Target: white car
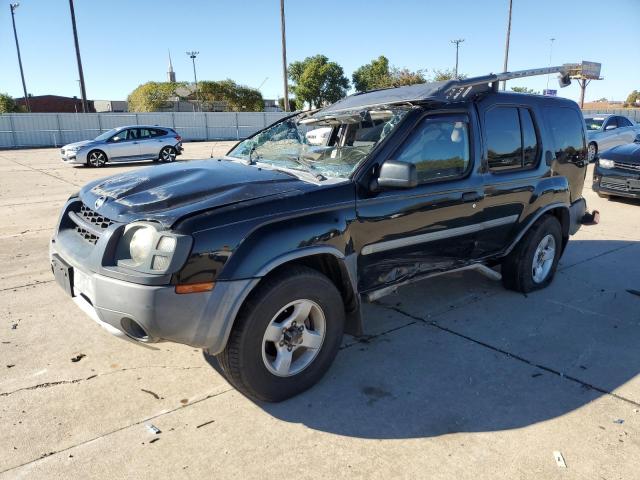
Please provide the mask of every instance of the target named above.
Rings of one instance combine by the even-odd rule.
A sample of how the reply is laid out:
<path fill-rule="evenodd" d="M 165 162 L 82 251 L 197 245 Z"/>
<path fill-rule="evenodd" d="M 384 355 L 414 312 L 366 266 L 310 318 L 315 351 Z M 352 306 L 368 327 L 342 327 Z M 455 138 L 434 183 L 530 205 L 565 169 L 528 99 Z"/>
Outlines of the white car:
<path fill-rule="evenodd" d="M 593 162 L 599 153 L 619 145 L 632 143 L 636 137 L 640 132 L 640 125 L 636 124 L 631 120 L 624 116 L 609 114 L 593 115 L 585 116 L 585 121 L 587 130 L 588 144 L 588 156 L 589 162 Z"/>
<path fill-rule="evenodd" d="M 320 127 L 322 128 L 317 128 L 306 133 L 306 138 L 309 144 L 314 145 L 326 145 L 332 130 L 332 127 Z"/>

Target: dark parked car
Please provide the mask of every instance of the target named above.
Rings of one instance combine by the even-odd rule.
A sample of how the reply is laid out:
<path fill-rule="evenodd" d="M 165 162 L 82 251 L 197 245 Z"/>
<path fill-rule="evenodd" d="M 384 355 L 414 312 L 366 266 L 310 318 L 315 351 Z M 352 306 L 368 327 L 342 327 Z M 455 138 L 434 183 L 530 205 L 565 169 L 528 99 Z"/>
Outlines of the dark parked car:
<path fill-rule="evenodd" d="M 593 180 L 593 189 L 601 197 L 612 197 L 617 196 L 635 198 L 640 198 L 640 135 L 638 135 L 633 143 L 615 147 L 604 152 L 600 156 L 594 169 Z"/>
<path fill-rule="evenodd" d="M 353 95 L 318 111 L 297 113 L 240 142 L 223 158 L 169 165 L 127 173 L 89 183 L 65 204 L 50 249 L 53 272 L 61 286 L 86 313 L 111 332 L 141 342 L 174 341 L 203 349 L 216 359 L 230 382 L 253 399 L 280 401 L 310 387 L 322 377 L 336 356 L 344 332 L 360 335 L 366 327 L 360 312 L 361 302 L 374 300 L 405 284 L 450 272 L 473 269 L 502 280 L 507 288 L 526 293 L 550 285 L 570 236 L 577 231 L 587 207 L 582 196 L 587 160 L 585 124 L 577 104 L 567 99 L 498 92 L 498 81 L 507 78 L 504 74 L 464 80 L 429 83 Z M 332 127 L 323 145 L 309 145 L 304 133 L 320 127 Z"/>

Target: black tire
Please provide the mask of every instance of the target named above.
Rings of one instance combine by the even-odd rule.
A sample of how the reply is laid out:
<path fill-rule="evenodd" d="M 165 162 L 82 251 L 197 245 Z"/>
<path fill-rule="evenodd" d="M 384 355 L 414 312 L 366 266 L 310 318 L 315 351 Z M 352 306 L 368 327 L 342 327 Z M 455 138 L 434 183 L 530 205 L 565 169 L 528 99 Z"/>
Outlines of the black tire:
<path fill-rule="evenodd" d="M 170 163 L 174 162 L 176 158 L 177 154 L 177 152 L 175 148 L 171 146 L 166 146 L 161 149 L 161 150 L 159 154 L 157 162 L 158 161 L 160 161 Z"/>
<path fill-rule="evenodd" d="M 543 215 L 528 231 L 508 256 L 502 262 L 502 277 L 503 285 L 508 289 L 526 293 L 544 288 L 550 284 L 553 280 L 562 251 L 562 237 L 561 226 L 557 218 L 551 215 Z M 534 257 L 541 241 L 551 234 L 555 243 L 555 253 L 550 269 L 542 281 L 535 281 L 533 271 Z"/>
<path fill-rule="evenodd" d="M 336 356 L 343 336 L 345 311 L 341 296 L 334 284 L 325 276 L 313 269 L 302 266 L 292 266 L 281 270 L 264 280 L 248 298 L 240 311 L 225 348 L 216 358 L 229 382 L 238 390 L 249 398 L 260 401 L 276 402 L 284 400 L 305 391 L 319 381 L 329 368 Z M 321 308 L 325 318 L 325 335 L 321 347 L 313 360 L 299 373 L 286 377 L 278 376 L 268 370 L 263 359 L 263 337 L 268 326 L 279 311 L 290 303 L 302 299 L 309 299 Z"/>
<path fill-rule="evenodd" d="M 87 166 L 97 168 L 101 168 L 105 166 L 108 160 L 107 155 L 103 151 L 99 150 L 91 150 L 87 155 Z"/>

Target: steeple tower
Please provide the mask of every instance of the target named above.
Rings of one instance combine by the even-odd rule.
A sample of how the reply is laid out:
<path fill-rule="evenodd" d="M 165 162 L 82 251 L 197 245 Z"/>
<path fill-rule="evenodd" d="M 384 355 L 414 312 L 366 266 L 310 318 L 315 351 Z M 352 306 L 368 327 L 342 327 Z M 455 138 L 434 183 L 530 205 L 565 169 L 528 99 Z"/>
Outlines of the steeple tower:
<path fill-rule="evenodd" d="M 170 52 L 168 49 L 169 57 L 169 63 L 167 75 L 168 77 L 168 82 L 176 83 L 176 78 L 175 73 L 173 69 Z"/>

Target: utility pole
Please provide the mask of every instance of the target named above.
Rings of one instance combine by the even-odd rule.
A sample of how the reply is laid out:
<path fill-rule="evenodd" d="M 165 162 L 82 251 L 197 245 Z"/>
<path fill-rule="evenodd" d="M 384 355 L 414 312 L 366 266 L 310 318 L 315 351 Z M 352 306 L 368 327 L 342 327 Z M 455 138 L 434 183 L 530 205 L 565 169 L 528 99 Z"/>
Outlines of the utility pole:
<path fill-rule="evenodd" d="M 507 29 L 504 60 L 503 71 L 506 72 L 508 71 L 508 61 L 509 47 L 511 27 L 512 13 L 512 1 L 514 0 L 509 0 L 508 24 Z M 504 81 L 502 85 L 503 92 L 506 88 L 506 81 Z"/>
<path fill-rule="evenodd" d="M 75 47 L 77 60 L 79 77 L 82 100 L 82 104 L 83 112 L 88 112 L 87 98 L 84 78 L 79 46 L 76 23 L 73 0 L 69 0 L 70 9 L 72 25 Z"/>
<path fill-rule="evenodd" d="M 31 112 L 30 104 L 27 91 L 24 75 L 19 45 L 18 39 L 15 22 L 15 9 L 17 9 L 20 3 L 10 3 L 10 9 L 12 17 L 13 28 L 15 40 L 18 59 L 21 77 L 26 108 L 28 112 Z"/>
<path fill-rule="evenodd" d="M 455 65 L 454 78 L 458 80 L 458 69 L 459 49 L 459 44 L 465 41 L 463 40 L 465 39 L 457 39 L 455 40 L 451 40 L 451 44 L 455 44 L 456 48 L 456 58 Z"/>
<path fill-rule="evenodd" d="M 556 39 L 552 37 L 551 39 L 550 37 L 550 44 L 549 63 L 549 67 L 553 66 L 552 65 L 552 59 L 553 43 L 555 40 Z M 547 79 L 546 90 L 550 89 L 549 88 L 549 80 L 550 76 L 548 75 L 547 74 Z"/>
<path fill-rule="evenodd" d="M 195 90 L 196 104 L 197 106 L 199 101 L 198 86 L 196 71 L 196 67 L 195 62 L 196 56 L 200 53 L 197 51 L 189 51 L 185 53 L 192 59 L 193 66 L 194 80 Z M 200 106 L 200 112 L 202 109 L 200 104 Z"/>
<path fill-rule="evenodd" d="M 281 33 L 282 49 L 283 76 L 284 86 L 284 109 L 286 112 L 290 111 L 289 99 L 288 92 L 288 75 L 287 70 L 286 47 L 286 40 L 285 21 L 284 0 L 280 0 Z"/>
<path fill-rule="evenodd" d="M 584 106 L 584 101 L 586 86 L 590 83 L 591 79 L 581 78 L 578 81 L 580 88 L 580 100 L 579 102 L 581 110 Z"/>

